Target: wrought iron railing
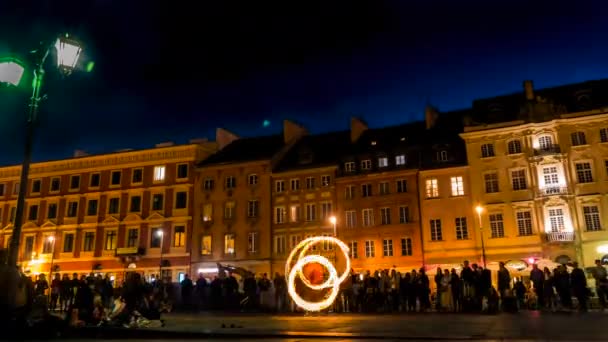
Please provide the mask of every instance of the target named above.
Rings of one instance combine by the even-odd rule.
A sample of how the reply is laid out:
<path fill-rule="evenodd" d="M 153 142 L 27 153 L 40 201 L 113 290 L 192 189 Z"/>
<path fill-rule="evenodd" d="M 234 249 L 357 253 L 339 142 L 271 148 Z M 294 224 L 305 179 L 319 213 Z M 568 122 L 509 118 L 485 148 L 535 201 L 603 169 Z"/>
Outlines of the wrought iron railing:
<path fill-rule="evenodd" d="M 555 144 L 551 145 L 537 148 L 534 149 L 534 155 L 537 156 L 548 155 L 555 154 L 559 154 L 561 153 L 561 149 L 559 145 Z"/>
<path fill-rule="evenodd" d="M 546 235 L 547 242 L 573 242 L 575 238 L 574 233 L 575 232 L 548 232 L 544 235 Z"/>

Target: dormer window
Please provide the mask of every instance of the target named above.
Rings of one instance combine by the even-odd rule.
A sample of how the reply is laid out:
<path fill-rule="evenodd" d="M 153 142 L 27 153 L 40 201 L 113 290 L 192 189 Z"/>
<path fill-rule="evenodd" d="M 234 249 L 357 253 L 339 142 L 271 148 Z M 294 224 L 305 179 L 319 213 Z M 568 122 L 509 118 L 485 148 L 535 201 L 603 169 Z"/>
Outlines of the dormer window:
<path fill-rule="evenodd" d="M 371 160 L 363 160 L 361 163 L 361 169 L 364 170 L 370 170 L 372 165 Z"/>
<path fill-rule="evenodd" d="M 377 144 L 377 142 L 375 141 L 371 141 L 371 145 L 374 146 L 378 145 Z"/>
<path fill-rule="evenodd" d="M 437 152 L 437 161 L 442 162 L 447 162 L 448 160 L 448 154 L 446 150 L 442 150 Z"/>
<path fill-rule="evenodd" d="M 386 157 L 381 157 L 379 158 L 378 159 L 378 166 L 381 168 L 388 167 L 388 158 Z"/>
<path fill-rule="evenodd" d="M 406 159 L 405 155 L 397 155 L 395 158 L 395 164 L 399 166 L 405 165 L 406 163 Z"/>
<path fill-rule="evenodd" d="M 347 162 L 344 164 L 344 168 L 345 172 L 354 172 L 355 170 L 355 163 L 353 162 Z"/>

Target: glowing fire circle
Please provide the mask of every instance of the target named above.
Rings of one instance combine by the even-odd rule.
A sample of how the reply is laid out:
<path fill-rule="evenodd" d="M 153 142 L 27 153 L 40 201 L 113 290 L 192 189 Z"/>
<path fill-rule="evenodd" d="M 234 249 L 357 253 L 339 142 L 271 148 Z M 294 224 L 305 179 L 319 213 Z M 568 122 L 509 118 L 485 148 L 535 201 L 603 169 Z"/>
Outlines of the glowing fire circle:
<path fill-rule="evenodd" d="M 305 239 L 298 244 L 291 252 L 287 260 L 285 267 L 285 273 L 287 275 L 288 292 L 291 297 L 298 306 L 309 311 L 320 311 L 332 305 L 339 293 L 340 285 L 349 275 L 350 266 L 349 249 L 345 243 L 335 237 L 323 236 L 318 236 Z M 339 277 L 335 267 L 328 259 L 320 255 L 306 255 L 312 246 L 321 242 L 325 242 L 337 245 L 344 255 L 346 262 L 345 270 Z M 296 276 L 302 281 L 304 285 L 313 290 L 317 290 L 330 289 L 329 294 L 326 298 L 318 302 L 311 302 L 304 299 L 296 292 L 295 284 Z M 329 275 L 328 279 L 321 284 L 312 284 L 303 273 L 303 270 L 306 265 L 314 263 L 320 264 L 328 271 Z M 296 264 L 291 266 L 293 258 L 299 252 Z"/>

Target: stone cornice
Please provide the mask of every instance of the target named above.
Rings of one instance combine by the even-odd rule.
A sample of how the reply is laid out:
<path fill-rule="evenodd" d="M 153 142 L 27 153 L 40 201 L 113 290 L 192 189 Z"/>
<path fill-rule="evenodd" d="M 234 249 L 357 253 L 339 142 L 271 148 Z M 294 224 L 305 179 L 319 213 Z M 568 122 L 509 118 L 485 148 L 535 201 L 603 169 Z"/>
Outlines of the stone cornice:
<path fill-rule="evenodd" d="M 121 152 L 52 161 L 33 163 L 30 168 L 30 178 L 35 178 L 36 175 L 47 174 L 61 174 L 70 171 L 74 171 L 86 169 L 94 169 L 99 170 L 115 168 L 117 166 L 124 166 L 132 164 L 137 165 L 144 165 L 149 163 L 179 161 L 195 161 L 199 157 L 199 150 L 204 148 L 204 146 L 192 144 L 190 145 L 183 145 L 134 151 Z M 0 168 L 0 179 L 5 178 L 16 178 L 20 176 L 21 165 Z"/>

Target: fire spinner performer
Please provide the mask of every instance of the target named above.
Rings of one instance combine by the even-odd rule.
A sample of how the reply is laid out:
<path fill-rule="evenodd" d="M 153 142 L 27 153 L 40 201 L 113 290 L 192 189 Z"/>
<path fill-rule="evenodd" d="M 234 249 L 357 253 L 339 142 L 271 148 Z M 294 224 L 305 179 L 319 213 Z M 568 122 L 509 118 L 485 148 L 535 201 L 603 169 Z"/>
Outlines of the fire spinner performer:
<path fill-rule="evenodd" d="M 290 296 L 296 305 L 307 311 L 314 312 L 320 311 L 332 305 L 339 293 L 341 283 L 344 282 L 349 275 L 351 266 L 350 262 L 348 246 L 343 242 L 335 237 L 327 236 L 318 236 L 316 237 L 311 237 L 301 241 L 291 252 L 286 262 L 285 269 L 285 273 L 287 278 L 288 292 Z M 336 245 L 342 252 L 346 261 L 345 269 L 343 273 L 339 275 L 334 265 L 325 256 L 310 254 L 306 254 L 311 250 L 313 246 L 321 243 L 326 243 Z M 322 299 L 315 301 L 310 301 L 302 297 L 296 290 L 296 278 L 298 278 L 307 289 L 318 293 L 327 292 Z M 323 276 L 324 272 L 319 269 L 327 271 L 328 277 Z M 292 264 L 296 255 L 295 264 Z"/>

